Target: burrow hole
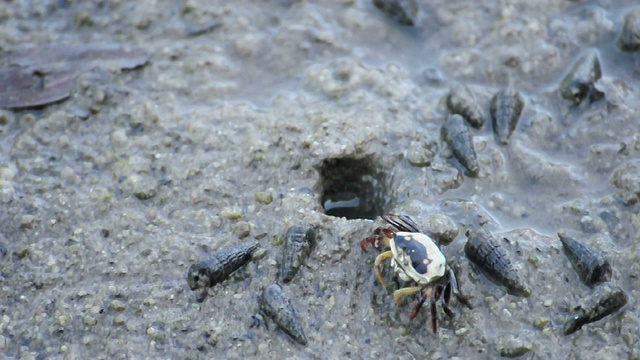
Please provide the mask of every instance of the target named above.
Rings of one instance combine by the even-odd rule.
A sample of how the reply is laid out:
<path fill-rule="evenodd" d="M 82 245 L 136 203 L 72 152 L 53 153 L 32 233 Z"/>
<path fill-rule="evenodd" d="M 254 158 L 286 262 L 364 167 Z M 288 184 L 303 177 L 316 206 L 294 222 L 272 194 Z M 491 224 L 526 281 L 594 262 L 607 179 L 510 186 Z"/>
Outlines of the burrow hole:
<path fill-rule="evenodd" d="M 356 158 L 351 157 L 325 159 L 318 167 L 320 177 L 317 187 L 320 193 L 321 203 L 326 215 L 351 219 L 374 219 L 388 212 L 392 207 L 394 200 L 392 188 L 393 176 L 387 173 L 386 169 L 375 161 L 373 157 Z"/>

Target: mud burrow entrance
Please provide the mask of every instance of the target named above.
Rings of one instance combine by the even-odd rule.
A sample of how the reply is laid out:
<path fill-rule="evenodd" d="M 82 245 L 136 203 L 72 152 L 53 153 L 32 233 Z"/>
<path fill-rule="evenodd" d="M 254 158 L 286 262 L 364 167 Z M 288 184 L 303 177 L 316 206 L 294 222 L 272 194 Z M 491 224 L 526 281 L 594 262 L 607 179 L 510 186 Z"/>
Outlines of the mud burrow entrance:
<path fill-rule="evenodd" d="M 320 178 L 316 188 L 320 194 L 321 204 L 325 214 L 338 217 L 344 217 L 348 219 L 374 219 L 390 210 L 394 201 L 392 188 L 393 176 L 387 172 L 389 171 L 371 157 L 358 158 L 352 157 L 325 159 L 318 167 Z"/>

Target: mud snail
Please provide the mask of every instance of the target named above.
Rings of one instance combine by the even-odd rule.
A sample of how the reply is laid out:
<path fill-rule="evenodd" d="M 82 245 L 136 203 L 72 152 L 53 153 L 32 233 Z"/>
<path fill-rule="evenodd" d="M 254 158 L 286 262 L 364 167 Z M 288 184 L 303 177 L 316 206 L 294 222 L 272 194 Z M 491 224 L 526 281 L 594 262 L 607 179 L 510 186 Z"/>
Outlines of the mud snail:
<path fill-rule="evenodd" d="M 590 297 L 585 300 L 584 304 L 576 306 L 573 310 L 573 314 L 567 319 L 563 328 L 563 332 L 566 336 L 572 334 L 579 330 L 585 325 L 599 320 L 620 310 L 628 301 L 628 297 L 625 291 L 616 286 L 603 285 L 596 290 Z"/>
<path fill-rule="evenodd" d="M 524 101 L 519 92 L 512 88 L 509 87 L 495 94 L 490 103 L 490 113 L 494 132 L 501 144 L 505 145 L 507 144 L 517 125 L 524 107 Z"/>
<path fill-rule="evenodd" d="M 629 11 L 624 17 L 624 24 L 621 31 L 620 35 L 618 39 L 617 45 L 622 51 L 629 52 L 636 52 L 640 51 L 640 9 L 635 8 Z"/>
<path fill-rule="evenodd" d="M 561 97 L 572 102 L 574 106 L 580 105 L 584 99 L 588 98 L 590 102 L 594 102 L 604 97 L 603 93 L 596 89 L 595 83 L 602 78 L 602 73 L 598 54 L 594 51 L 590 51 L 576 61 L 562 81 L 559 86 L 559 92 Z"/>
<path fill-rule="evenodd" d="M 441 136 L 451 149 L 455 157 L 465 169 L 469 177 L 477 177 L 479 173 L 479 165 L 473 142 L 473 137 L 466 124 L 463 118 L 459 115 L 453 114 L 455 115 L 449 115 L 441 129 Z"/>
<path fill-rule="evenodd" d="M 272 320 L 287 334 L 298 343 L 302 345 L 307 345 L 308 341 L 304 332 L 300 321 L 296 311 L 283 289 L 278 284 L 272 284 L 265 289 L 259 298 L 259 308 L 262 313 Z"/>
<path fill-rule="evenodd" d="M 414 26 L 419 12 L 419 7 L 416 0 L 371 0 L 375 7 L 384 12 L 390 17 L 402 25 L 409 26 Z"/>
<path fill-rule="evenodd" d="M 191 290 L 203 289 L 203 293 L 199 300 L 204 300 L 204 296 L 208 287 L 211 287 L 225 280 L 229 275 L 243 266 L 250 260 L 252 254 L 259 246 L 257 242 L 253 241 L 229 248 L 224 249 L 214 253 L 207 259 L 201 261 L 191 266 L 187 274 L 187 282 Z"/>
<path fill-rule="evenodd" d="M 301 266 L 305 261 L 316 244 L 316 233 L 313 228 L 305 225 L 298 225 L 290 227 L 285 235 L 284 245 L 281 264 L 280 275 L 284 283 L 288 283 L 292 280 L 299 270 Z"/>
<path fill-rule="evenodd" d="M 467 231 L 466 234 L 468 240 L 464 248 L 466 257 L 485 273 L 492 280 L 505 286 L 510 294 L 517 296 L 528 297 L 532 294 L 532 290 L 526 283 L 524 279 L 496 238 L 487 230 L 481 228 L 474 231 Z"/>
<path fill-rule="evenodd" d="M 559 232 L 558 235 L 563 245 L 564 251 L 583 283 L 588 286 L 593 286 L 599 283 L 611 280 L 612 269 L 608 261 L 600 254 L 595 250 L 590 247 L 579 242 L 575 239 L 563 232 Z"/>
<path fill-rule="evenodd" d="M 473 127 L 477 129 L 481 128 L 484 124 L 485 120 L 485 116 L 480 106 L 476 100 L 475 96 L 468 87 L 461 85 L 456 85 L 450 89 L 450 91 L 446 99 L 446 103 L 448 108 L 452 114 L 459 114 Z"/>
<path fill-rule="evenodd" d="M 389 260 L 396 276 L 402 281 L 415 283 L 415 285 L 395 290 L 394 295 L 398 305 L 402 305 L 401 297 L 422 291 L 422 296 L 411 314 L 410 319 L 415 318 L 426 300 L 430 299 L 430 305 L 433 333 L 437 331 L 437 319 L 436 308 L 439 303 L 449 318 L 454 316 L 448 305 L 452 293 L 459 302 L 471 309 L 473 308 L 466 297 L 461 294 L 455 273 L 448 263 L 446 258 L 435 241 L 425 234 L 409 216 L 401 214 L 388 214 L 383 218 L 397 230 L 382 228 L 375 229 L 375 236 L 360 241 L 361 249 L 366 252 L 366 245 L 371 244 L 377 248 L 381 242 L 387 250 L 376 258 L 374 268 L 381 286 L 386 287 L 382 275 L 380 266 L 384 261 Z"/>

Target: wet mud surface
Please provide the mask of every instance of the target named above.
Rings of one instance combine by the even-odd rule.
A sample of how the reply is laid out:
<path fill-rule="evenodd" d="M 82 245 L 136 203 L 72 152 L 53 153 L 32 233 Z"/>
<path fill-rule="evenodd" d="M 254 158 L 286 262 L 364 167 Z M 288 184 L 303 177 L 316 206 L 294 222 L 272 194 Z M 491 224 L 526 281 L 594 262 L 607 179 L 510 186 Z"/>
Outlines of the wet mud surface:
<path fill-rule="evenodd" d="M 370 1 L 117 1 L 85 2 L 13 0 L 0 5 L 0 63 L 2 78 L 25 80 L 11 59 L 15 54 L 37 46 L 120 48 L 147 56 L 129 66 L 83 66 L 66 51 L 75 81 L 55 71 L 27 73 L 35 78 L 31 94 L 56 86 L 46 79 L 64 79 L 64 100 L 34 108 L 21 108 L 0 89 L 6 109 L 0 109 L 0 352 L 11 358 L 178 358 L 415 359 L 516 357 L 535 359 L 640 359 L 639 259 L 640 219 L 640 54 L 634 50 L 634 34 L 620 35 L 623 28 L 634 30 L 633 1 L 475 1 L 419 1 L 413 27 L 399 24 L 399 14 L 388 15 Z M 423 310 L 410 322 L 409 316 L 420 294 L 405 297 L 403 308 L 394 303 L 393 290 L 401 288 L 388 263 L 382 264 L 386 289 L 380 286 L 373 269 L 376 251 L 362 252 L 359 240 L 371 237 L 386 212 L 406 213 L 439 242 L 474 310 L 451 300 L 452 319 L 438 307 L 438 333 L 432 333 L 430 311 Z M 484 116 L 483 125 L 469 128 L 478 165 L 477 177 L 470 177 L 440 133 L 450 111 L 447 99 L 454 88 L 466 88 Z M 466 230 L 489 230 L 532 293 L 527 298 L 513 295 L 465 257 Z M 260 245 L 246 265 L 200 295 L 188 288 L 188 268 L 223 249 L 255 241 Z M 277 326 L 257 326 L 260 293 L 277 283 L 294 309 L 308 345 L 300 345 Z M 606 282 L 592 287 L 584 284 L 563 251 L 560 230 L 603 256 L 612 268 Z M 279 281 L 285 233 L 292 225 L 314 228 L 316 242 L 293 278 L 285 284 Z M 509 86 L 525 100 L 521 115 L 507 142 L 493 131 L 490 110 L 491 98 Z M 571 70 L 585 58 L 586 68 Z M 622 308 L 609 314 L 608 303 Z M 578 325 L 564 324 L 583 315 Z"/>

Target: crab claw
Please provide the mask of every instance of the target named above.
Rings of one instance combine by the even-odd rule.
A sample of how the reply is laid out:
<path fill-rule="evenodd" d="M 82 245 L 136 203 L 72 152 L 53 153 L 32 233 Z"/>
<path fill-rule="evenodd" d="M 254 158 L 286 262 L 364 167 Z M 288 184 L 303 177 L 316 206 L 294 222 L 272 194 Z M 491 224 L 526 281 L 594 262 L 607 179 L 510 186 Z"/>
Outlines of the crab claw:
<path fill-rule="evenodd" d="M 366 245 L 368 241 L 367 240 L 369 239 L 365 239 L 360 241 L 360 246 L 363 252 L 367 252 L 366 247 Z"/>
<path fill-rule="evenodd" d="M 378 237 L 369 237 L 371 238 L 367 238 L 360 241 L 360 245 L 361 249 L 365 252 L 367 252 L 366 247 L 367 244 L 371 244 L 373 246 L 377 249 L 379 249 L 378 245 L 379 239 Z"/>

